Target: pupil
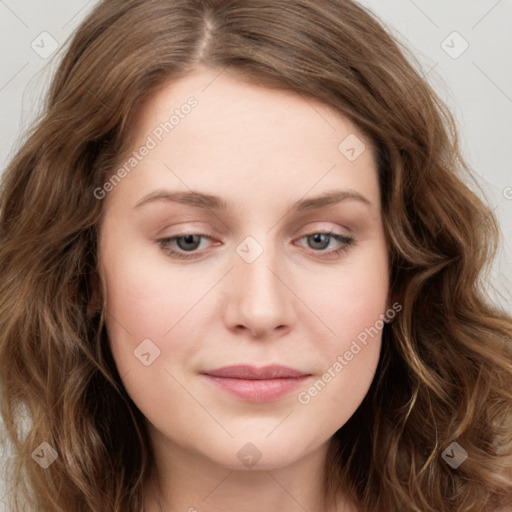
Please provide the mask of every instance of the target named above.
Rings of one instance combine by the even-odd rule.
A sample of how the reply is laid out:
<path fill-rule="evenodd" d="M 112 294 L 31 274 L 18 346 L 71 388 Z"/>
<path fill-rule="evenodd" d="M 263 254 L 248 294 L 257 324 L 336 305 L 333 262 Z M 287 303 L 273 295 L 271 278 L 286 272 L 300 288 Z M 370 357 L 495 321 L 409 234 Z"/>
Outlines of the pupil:
<path fill-rule="evenodd" d="M 188 245 L 192 244 L 193 246 L 198 244 L 196 239 L 194 243 L 194 237 L 198 238 L 198 235 L 186 235 L 182 237 L 181 236 L 178 240 L 178 245 L 180 245 L 180 248 L 185 249 L 193 249 L 196 247 L 181 247 L 180 240 L 184 240 L 184 245 Z"/>
<path fill-rule="evenodd" d="M 329 239 L 328 240 L 328 235 L 322 233 L 318 233 L 312 236 L 315 245 L 316 244 L 320 244 L 321 247 L 315 247 L 318 248 L 323 248 L 327 247 Z M 322 244 L 322 239 L 325 237 L 325 238 Z"/>

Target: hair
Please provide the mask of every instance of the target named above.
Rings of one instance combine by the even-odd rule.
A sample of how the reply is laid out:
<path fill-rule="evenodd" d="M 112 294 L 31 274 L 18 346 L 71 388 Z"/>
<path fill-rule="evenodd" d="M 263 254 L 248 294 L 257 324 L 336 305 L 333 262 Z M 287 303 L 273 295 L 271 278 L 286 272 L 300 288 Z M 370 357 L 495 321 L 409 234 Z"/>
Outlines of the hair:
<path fill-rule="evenodd" d="M 97 237 L 104 204 L 93 192 L 113 173 L 129 143 L 131 122 L 139 104 L 162 86 L 202 66 L 232 74 L 244 81 L 316 98 L 346 117 L 373 142 L 378 169 L 383 216 L 390 257 L 390 294 L 403 307 L 393 322 L 385 326 L 378 369 L 370 390 L 351 419 L 332 436 L 324 488 L 330 504 L 342 489 L 360 510 L 428 512 L 493 510 L 512 501 L 512 318 L 489 298 L 484 277 L 497 249 L 498 227 L 490 208 L 466 183 L 473 175 L 460 154 L 453 118 L 401 44 L 365 8 L 346 0 L 102 0 L 73 34 L 50 86 L 42 114 L 4 172 L 0 200 L 0 404 L 8 442 L 14 451 L 9 470 L 12 510 L 26 505 L 43 512 L 140 512 L 143 486 L 154 460 L 144 418 L 123 387 L 111 354 L 105 327 L 105 305 L 92 309 L 94 290 L 101 278 L 98 271 Z M 455 440 L 470 456 L 455 471 L 442 459 L 441 454 Z M 30 456 L 43 441 L 57 450 L 58 458 L 44 471 Z"/>

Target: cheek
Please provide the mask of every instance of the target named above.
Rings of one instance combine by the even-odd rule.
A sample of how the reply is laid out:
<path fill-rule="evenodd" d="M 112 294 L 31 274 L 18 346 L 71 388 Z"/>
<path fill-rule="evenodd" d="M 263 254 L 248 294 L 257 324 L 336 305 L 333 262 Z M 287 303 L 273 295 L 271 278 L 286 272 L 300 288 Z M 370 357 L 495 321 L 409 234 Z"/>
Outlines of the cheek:
<path fill-rule="evenodd" d="M 122 240 L 113 240 L 104 254 L 103 274 L 107 289 L 107 329 L 111 350 L 119 372 L 127 389 L 133 397 L 139 394 L 143 395 L 162 374 L 168 380 L 164 370 L 169 368 L 173 373 L 185 361 L 189 360 L 195 349 L 195 338 L 202 332 L 201 323 L 211 315 L 212 296 L 210 291 L 218 279 L 206 271 L 200 272 L 201 278 L 197 278 L 198 271 L 187 271 L 180 265 L 173 266 L 144 247 L 140 252 L 135 254 L 123 246 Z"/>
<path fill-rule="evenodd" d="M 382 329 L 382 316 L 386 312 L 389 285 L 386 254 L 382 251 L 376 251 L 366 257 L 358 259 L 337 272 L 335 276 L 331 274 L 319 279 L 317 276 L 311 276 L 309 285 L 305 291 L 308 303 L 331 330 L 327 347 L 342 349 L 367 328 L 373 327 L 377 321 Z"/>
<path fill-rule="evenodd" d="M 102 271 L 106 286 L 107 318 L 108 333 L 113 354 L 117 364 L 128 368 L 135 361 L 133 351 L 146 339 L 150 339 L 160 350 L 161 340 L 165 332 L 171 328 L 187 290 L 171 293 L 169 286 L 163 286 L 161 272 L 144 257 L 125 250 L 121 242 L 117 245 L 115 239 L 111 245 L 115 250 L 105 250 Z M 177 287 L 181 283 L 174 283 L 173 288 Z"/>
<path fill-rule="evenodd" d="M 306 388 L 300 390 L 297 399 L 308 411 L 310 418 L 321 417 L 326 419 L 325 428 L 336 430 L 350 418 L 362 401 L 372 382 L 379 359 L 382 335 L 384 325 L 383 318 L 387 308 L 388 284 L 387 261 L 384 254 L 374 255 L 366 261 L 359 261 L 344 272 L 340 272 L 335 282 L 330 281 L 325 283 L 322 289 L 315 288 L 308 294 L 309 304 L 332 332 L 328 336 L 316 337 L 316 349 L 322 356 L 322 365 L 319 369 L 318 378 Z"/>
<path fill-rule="evenodd" d="M 118 257 L 124 251 L 120 251 L 104 266 L 104 277 L 107 288 L 107 331 L 111 350 L 118 371 L 127 393 L 147 418 L 158 419 L 170 404 L 184 399 L 178 387 L 167 372 L 175 373 L 174 364 L 179 365 L 189 357 L 194 345 L 190 339 L 191 326 L 189 322 L 195 312 L 194 305 L 207 290 L 206 283 L 192 283 L 178 271 L 171 274 L 148 260 L 134 255 Z"/>
<path fill-rule="evenodd" d="M 110 259 L 108 265 L 104 270 L 104 274 L 107 287 L 107 297 L 108 311 L 127 331 L 146 336 L 163 337 L 166 333 L 209 288 L 209 279 L 199 279 L 191 280 L 191 276 L 179 268 L 171 269 L 161 261 L 157 261 L 145 254 L 119 256 L 120 251 Z"/>

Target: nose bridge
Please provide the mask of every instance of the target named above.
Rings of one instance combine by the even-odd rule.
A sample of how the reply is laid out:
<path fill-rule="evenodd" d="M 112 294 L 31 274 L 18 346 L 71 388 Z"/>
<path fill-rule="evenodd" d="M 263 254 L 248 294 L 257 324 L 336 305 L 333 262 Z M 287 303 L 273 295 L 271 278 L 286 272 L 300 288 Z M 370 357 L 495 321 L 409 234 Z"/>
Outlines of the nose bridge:
<path fill-rule="evenodd" d="M 277 328 L 290 325 L 293 320 L 293 313 L 291 300 L 293 296 L 284 283 L 287 277 L 279 275 L 283 273 L 282 259 L 277 250 L 273 247 L 272 238 L 261 235 L 259 240 L 251 236 L 246 237 L 237 247 L 234 257 L 234 269 L 232 273 L 230 286 L 232 291 L 228 300 L 227 322 L 233 327 L 244 326 L 255 334 L 264 335 Z"/>

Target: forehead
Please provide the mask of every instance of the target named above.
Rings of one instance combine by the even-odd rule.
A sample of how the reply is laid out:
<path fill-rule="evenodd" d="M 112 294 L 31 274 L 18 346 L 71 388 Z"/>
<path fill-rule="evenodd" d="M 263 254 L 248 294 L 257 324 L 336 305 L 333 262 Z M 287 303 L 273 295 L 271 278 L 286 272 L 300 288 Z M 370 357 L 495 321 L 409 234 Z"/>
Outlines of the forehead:
<path fill-rule="evenodd" d="M 281 135 L 274 143 L 296 139 L 300 136 L 319 136 L 335 143 L 344 132 L 357 134 L 359 130 L 343 115 L 316 98 L 290 90 L 266 87 L 240 79 L 233 71 L 219 71 L 202 67 L 179 79 L 165 83 L 144 102 L 140 105 L 134 124 L 134 133 L 140 136 L 150 133 L 162 123 L 168 122 L 174 112 L 172 135 L 188 134 L 191 129 L 196 136 L 206 140 L 206 135 L 217 142 L 222 134 L 227 134 L 240 142 L 242 138 L 270 143 L 273 134 Z M 190 110 L 186 104 L 192 97 L 198 105 Z M 187 110 L 184 116 L 179 110 Z"/>
<path fill-rule="evenodd" d="M 124 162 L 145 145 L 152 147 L 137 163 L 111 196 L 115 196 L 123 191 L 146 193 L 163 186 L 184 190 L 191 189 L 242 196 L 248 201 L 262 189 L 284 198 L 288 190 L 295 199 L 311 190 L 320 193 L 332 187 L 354 189 L 378 201 L 379 194 L 375 163 L 371 142 L 344 116 L 315 98 L 303 96 L 291 91 L 269 88 L 242 81 L 230 74 L 202 68 L 180 79 L 165 84 L 141 105 L 133 122 L 130 150 L 124 157 Z"/>

